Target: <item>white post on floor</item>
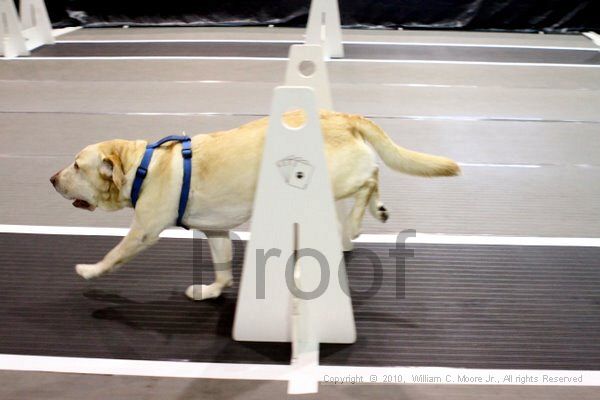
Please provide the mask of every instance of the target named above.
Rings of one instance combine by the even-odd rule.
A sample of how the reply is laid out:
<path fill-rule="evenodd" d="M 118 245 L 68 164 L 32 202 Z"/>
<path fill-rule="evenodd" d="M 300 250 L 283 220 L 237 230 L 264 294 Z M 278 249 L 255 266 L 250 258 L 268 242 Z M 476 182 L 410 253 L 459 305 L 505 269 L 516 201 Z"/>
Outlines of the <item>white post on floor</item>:
<path fill-rule="evenodd" d="M 30 51 L 45 44 L 55 44 L 52 29 L 44 1 L 42 0 L 20 0 L 20 8 L 21 18 L 20 20 L 13 0 L 0 0 L 0 33 L 2 40 L 0 46 L 2 53 L 5 58 L 11 58 L 30 55 Z"/>
<path fill-rule="evenodd" d="M 27 46 L 29 51 L 46 44 L 54 44 L 55 40 L 52 32 L 52 28 L 45 4 L 44 0 L 20 0 L 20 9 L 22 33 L 27 41 Z"/>
<path fill-rule="evenodd" d="M 285 85 L 290 86 L 308 86 L 315 90 L 318 109 L 334 110 L 333 105 L 329 79 L 322 46 L 318 45 L 291 45 L 290 50 L 285 79 Z M 347 201 L 341 200 L 336 203 L 336 209 L 341 231 L 342 246 L 344 251 L 350 251 L 354 248 L 346 228 L 346 222 L 349 212 Z"/>
<path fill-rule="evenodd" d="M 342 42 L 341 23 L 340 18 L 339 5 L 337 0 L 312 0 L 307 24 L 306 37 L 306 44 L 311 44 L 322 45 L 324 49 L 326 58 L 344 58 L 344 50 Z"/>
<path fill-rule="evenodd" d="M 21 25 L 16 8 L 15 4 L 13 0 L 0 0 L 0 33 L 1 37 L 0 48 L 2 55 L 6 58 L 13 58 L 22 55 L 29 55 L 29 52 L 26 46 L 25 40 L 22 34 Z"/>
<path fill-rule="evenodd" d="M 233 330 L 234 340 L 250 341 L 292 342 L 292 372 L 289 378 L 288 393 L 313 393 L 317 391 L 319 378 L 316 374 L 319 356 L 319 343 L 354 343 L 356 336 L 355 327 L 335 209 L 332 189 L 326 159 L 315 90 L 308 87 L 281 86 L 275 89 L 254 205 L 251 236 L 246 249 Z M 304 111 L 305 121 L 301 127 L 289 126 L 282 119 L 285 112 L 292 109 Z"/>

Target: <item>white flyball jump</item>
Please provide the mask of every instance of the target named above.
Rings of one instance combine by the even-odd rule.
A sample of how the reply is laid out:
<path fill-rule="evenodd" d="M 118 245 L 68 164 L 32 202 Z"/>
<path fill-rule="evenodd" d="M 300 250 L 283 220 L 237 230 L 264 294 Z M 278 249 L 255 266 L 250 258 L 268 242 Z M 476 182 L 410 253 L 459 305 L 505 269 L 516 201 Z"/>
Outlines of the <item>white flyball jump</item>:
<path fill-rule="evenodd" d="M 314 89 L 307 87 L 282 86 L 275 89 L 254 205 L 251 234 L 246 250 L 234 324 L 233 335 L 235 340 L 250 341 L 292 342 L 292 366 L 298 366 L 298 376 L 290 378 L 289 393 L 316 392 L 319 377 L 303 376 L 302 366 L 318 364 L 319 343 L 353 343 L 356 338 L 355 327 L 335 209 L 332 189 L 326 162 L 318 109 Z M 284 113 L 291 109 L 302 109 L 305 115 L 305 124 L 300 127 L 288 127 L 282 119 Z"/>
<path fill-rule="evenodd" d="M 315 91 L 317 104 L 318 109 L 334 110 L 329 79 L 322 46 L 318 45 L 293 45 L 290 49 L 285 78 L 285 86 L 306 86 L 311 87 Z M 344 251 L 349 251 L 353 249 L 353 245 L 346 226 L 345 222 L 349 214 L 349 208 L 346 201 L 337 201 L 336 206 L 341 233 L 342 246 Z"/>
<path fill-rule="evenodd" d="M 314 368 L 319 362 L 319 343 L 353 343 L 356 339 L 356 329 L 342 250 L 352 250 L 352 243 L 344 228 L 347 215 L 345 204 L 338 202 L 337 211 L 326 161 L 319 109 L 334 109 L 325 60 L 331 57 L 343 57 L 339 11 L 336 0 L 312 0 L 306 36 L 307 45 L 291 45 L 284 85 L 275 89 L 254 204 L 251 236 L 247 246 L 238 296 L 233 332 L 233 339 L 243 341 L 292 342 L 292 371 L 288 379 L 288 394 L 317 393 L 319 380 Z M 301 126 L 287 126 L 283 119 L 284 113 L 290 110 L 303 110 L 305 123 Z"/>
<path fill-rule="evenodd" d="M 0 49 L 4 58 L 13 58 L 22 55 L 28 55 L 29 53 L 25 43 L 25 40 L 22 34 L 21 23 L 13 0 L 0 0 L 0 34 L 2 37 L 0 43 Z"/>
<path fill-rule="evenodd" d="M 46 44 L 54 44 L 54 38 L 52 32 L 52 27 L 50 22 L 45 4 L 43 0 L 20 0 L 20 7 L 21 18 L 20 19 L 13 0 L 0 0 L 0 33 L 1 37 L 0 46 L 0 50 L 5 58 L 11 58 L 29 55 L 31 50 Z"/>
<path fill-rule="evenodd" d="M 339 7 L 337 0 L 312 0 L 308 20 L 306 34 L 306 44 L 322 45 L 327 58 L 344 58 L 344 50 L 342 40 L 341 25 Z"/>

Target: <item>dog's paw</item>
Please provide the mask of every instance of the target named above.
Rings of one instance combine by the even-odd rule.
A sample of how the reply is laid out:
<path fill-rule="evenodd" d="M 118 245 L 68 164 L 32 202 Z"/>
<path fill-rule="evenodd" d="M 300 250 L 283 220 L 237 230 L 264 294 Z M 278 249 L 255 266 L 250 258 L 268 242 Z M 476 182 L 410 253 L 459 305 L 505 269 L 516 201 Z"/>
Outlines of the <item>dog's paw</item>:
<path fill-rule="evenodd" d="M 388 220 L 389 216 L 388 210 L 386 208 L 382 203 L 380 203 L 377 208 L 376 217 L 378 220 L 385 223 Z"/>
<path fill-rule="evenodd" d="M 186 296 L 190 299 L 199 301 L 219 297 L 222 292 L 222 285 L 215 283 L 209 285 L 192 285 L 187 288 L 185 292 Z"/>
<path fill-rule="evenodd" d="M 75 268 L 77 274 L 87 280 L 95 278 L 103 274 L 103 268 L 98 264 L 78 264 Z"/>

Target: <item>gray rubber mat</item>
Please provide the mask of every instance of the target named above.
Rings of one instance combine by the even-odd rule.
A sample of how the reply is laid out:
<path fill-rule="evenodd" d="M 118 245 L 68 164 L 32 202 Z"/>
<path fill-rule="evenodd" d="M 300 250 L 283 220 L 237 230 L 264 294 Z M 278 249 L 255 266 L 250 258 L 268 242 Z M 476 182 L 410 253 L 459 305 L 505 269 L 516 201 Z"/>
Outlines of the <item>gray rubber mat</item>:
<path fill-rule="evenodd" d="M 263 116 L 269 113 L 275 83 L 233 82 L 215 84 L 207 82 L 53 82 L 49 81 L 37 82 L 6 81 L 1 83 L 0 112 L 43 112 L 95 114 L 168 114 L 183 115 L 203 113 L 214 114 Z M 397 87 L 355 83 L 332 85 L 332 92 L 336 110 L 371 117 L 457 119 L 471 120 L 486 119 L 490 120 L 600 122 L 598 110 L 598 91 L 590 90 L 536 89 L 529 88 L 525 89 L 494 87 L 481 88 L 463 87 Z"/>
<path fill-rule="evenodd" d="M 426 179 L 402 175 L 382 166 L 380 177 L 381 198 L 390 212 L 390 218 L 384 225 L 366 213 L 363 233 L 393 233 L 409 228 L 428 233 L 571 237 L 600 237 L 600 224 L 592 222 L 600 220 L 600 196 L 598 156 L 600 149 L 597 124 L 400 120 L 376 119 L 397 143 L 412 149 L 448 156 L 468 165 L 463 166 L 463 175 L 455 178 Z M 103 227 L 128 227 L 132 218 L 132 209 L 109 213 L 98 210 L 93 213 L 77 209 L 55 192 L 48 179 L 55 172 L 72 162 L 74 156 L 87 144 L 112 138 L 157 140 L 166 135 L 184 130 L 190 134 L 230 128 L 252 119 L 252 117 L 196 116 L 134 116 L 47 114 L 0 114 L 0 148 L 0 176 L 3 185 L 0 191 L 0 216 L 3 224 L 14 224 Z M 237 230 L 248 230 L 246 224 Z"/>
<path fill-rule="evenodd" d="M 359 341 L 352 345 L 321 345 L 321 363 L 331 365 L 400 366 L 448 366 L 453 367 L 600 370 L 600 249 L 502 246 L 410 245 L 415 254 L 407 257 L 405 268 L 398 264 L 393 245 L 374 244 L 357 248 L 347 260 Z M 289 363 L 290 345 L 236 342 L 231 339 L 236 287 L 227 290 L 221 299 L 203 302 L 190 302 L 183 295 L 184 288 L 193 282 L 210 281 L 207 243 L 200 241 L 165 239 L 116 273 L 90 282 L 83 281 L 72 270 L 76 263 L 97 261 L 120 238 L 1 234 L 0 269 L 3 277 L 0 283 L 0 353 L 62 356 L 218 362 Z M 235 242 L 235 272 L 238 279 L 243 249 L 243 242 Z"/>
<path fill-rule="evenodd" d="M 126 59 L 108 58 L 104 59 L 88 58 L 73 59 L 69 58 L 39 58 L 32 62 L 27 58 L 19 58 L 6 63 L 0 63 L 0 76 L 2 80 L 33 81 L 63 81 L 162 82 L 188 82 L 210 81 L 214 84 L 228 82 L 271 82 L 279 85 L 284 81 L 286 61 L 266 59 L 261 60 L 209 59 Z M 502 64 L 466 64 L 413 62 L 393 63 L 366 63 L 358 61 L 328 63 L 329 79 L 334 84 L 343 83 L 379 84 L 406 87 L 419 86 L 429 88 L 442 86 L 524 88 L 539 88 L 579 90 L 600 90 L 600 69 L 592 65 L 577 69 L 575 73 L 571 67 L 529 64 L 512 67 Z"/>
<path fill-rule="evenodd" d="M 425 46 L 394 44 L 351 44 L 345 43 L 345 57 L 349 59 L 420 60 L 453 61 L 474 61 L 497 62 L 572 64 L 600 64 L 600 52 L 594 49 L 587 50 L 547 49 L 495 47 L 479 47 L 432 45 Z M 246 57 L 287 58 L 291 43 L 205 42 L 184 42 L 98 43 L 90 42 L 80 43 L 74 42 L 60 43 L 50 46 L 44 46 L 31 53 L 34 57 L 112 57 L 133 56 L 141 57 L 164 56 Z"/>

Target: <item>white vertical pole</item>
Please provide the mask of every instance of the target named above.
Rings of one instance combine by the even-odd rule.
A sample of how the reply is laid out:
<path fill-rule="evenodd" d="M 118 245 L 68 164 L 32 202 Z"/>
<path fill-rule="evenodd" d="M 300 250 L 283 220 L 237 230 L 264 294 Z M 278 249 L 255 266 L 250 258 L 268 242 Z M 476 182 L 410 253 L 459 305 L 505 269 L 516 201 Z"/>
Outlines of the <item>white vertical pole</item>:
<path fill-rule="evenodd" d="M 21 24 L 24 36 L 27 40 L 27 46 L 30 51 L 45 44 L 54 44 L 55 42 L 50 21 L 45 4 L 44 0 L 20 0 L 20 6 Z"/>
<path fill-rule="evenodd" d="M 0 47 L 5 58 L 13 58 L 22 55 L 29 55 L 24 38 L 22 34 L 21 26 L 17 11 L 13 0 L 0 0 L 0 36 L 1 40 Z"/>
<path fill-rule="evenodd" d="M 306 44 L 310 44 L 323 45 L 326 58 L 344 58 L 344 51 L 342 41 L 341 25 L 338 0 L 312 0 L 307 24 L 306 37 Z"/>

